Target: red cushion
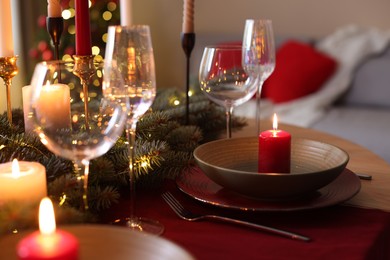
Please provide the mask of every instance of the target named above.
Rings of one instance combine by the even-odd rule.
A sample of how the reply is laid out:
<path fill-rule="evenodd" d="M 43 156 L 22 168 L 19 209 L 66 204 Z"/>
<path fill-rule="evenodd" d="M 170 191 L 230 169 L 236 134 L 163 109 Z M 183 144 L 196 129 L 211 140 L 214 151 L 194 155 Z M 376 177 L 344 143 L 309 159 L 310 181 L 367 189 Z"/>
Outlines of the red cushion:
<path fill-rule="evenodd" d="M 276 56 L 276 64 L 274 72 L 271 75 L 265 82 L 262 91 L 262 96 L 271 100 L 276 103 L 287 102 L 307 95 L 315 92 L 321 88 L 323 84 L 327 81 L 334 72 L 337 66 L 337 62 L 333 59 L 325 54 L 318 51 L 308 44 L 294 41 L 288 41 L 278 49 Z"/>

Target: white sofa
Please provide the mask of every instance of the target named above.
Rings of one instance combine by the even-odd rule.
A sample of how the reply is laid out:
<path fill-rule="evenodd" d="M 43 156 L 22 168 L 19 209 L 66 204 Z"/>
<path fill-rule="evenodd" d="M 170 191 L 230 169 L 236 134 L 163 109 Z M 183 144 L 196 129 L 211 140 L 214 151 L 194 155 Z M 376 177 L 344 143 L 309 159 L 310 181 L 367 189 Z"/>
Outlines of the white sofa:
<path fill-rule="evenodd" d="M 282 122 L 316 129 L 339 136 L 366 147 L 383 158 L 390 163 L 390 50 L 389 46 L 390 40 L 390 32 L 378 30 L 374 28 L 363 28 L 353 25 L 349 25 L 338 29 L 327 37 L 315 41 L 313 47 L 338 61 L 338 67 L 336 71 L 317 92 L 298 99 L 276 105 L 269 101 L 263 101 L 262 117 L 267 117 L 273 112 L 277 112 L 279 117 Z M 240 36 L 223 34 L 225 35 L 197 35 L 197 40 L 192 59 L 192 75 L 197 75 L 197 71 L 204 46 L 224 42 L 241 40 Z M 235 115 L 254 117 L 255 101 L 251 101 L 236 108 Z M 292 38 L 304 42 L 311 42 L 311 39 L 299 37 L 277 37 L 277 47 L 282 45 L 285 41 Z"/>

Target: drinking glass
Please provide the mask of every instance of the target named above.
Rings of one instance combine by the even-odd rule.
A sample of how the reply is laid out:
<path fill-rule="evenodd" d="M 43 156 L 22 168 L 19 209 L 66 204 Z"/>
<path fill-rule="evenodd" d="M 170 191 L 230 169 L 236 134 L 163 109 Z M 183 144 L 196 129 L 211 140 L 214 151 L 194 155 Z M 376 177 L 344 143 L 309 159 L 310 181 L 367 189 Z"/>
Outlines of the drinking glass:
<path fill-rule="evenodd" d="M 91 59 L 66 62 L 60 61 L 41 62 L 36 65 L 31 82 L 30 107 L 30 116 L 34 125 L 34 129 L 42 142 L 50 151 L 59 156 L 73 161 L 76 173 L 75 178 L 83 195 L 80 204 L 81 210 L 88 210 L 87 190 L 90 160 L 98 157 L 106 153 L 123 133 L 125 124 L 127 111 L 123 106 L 109 96 L 103 93 L 103 86 L 109 89 L 110 77 L 118 78 L 113 70 L 108 74 L 104 74 L 104 66 L 102 62 L 95 62 Z"/>
<path fill-rule="evenodd" d="M 128 107 L 128 111 L 126 127 L 126 134 L 128 142 L 129 172 L 130 196 L 130 207 L 129 216 L 123 219 L 118 219 L 113 223 L 126 226 L 134 230 L 156 234 L 161 234 L 165 228 L 157 221 L 151 219 L 135 216 L 135 198 L 136 194 L 135 189 L 135 181 L 136 175 L 135 166 L 135 150 L 136 124 L 139 119 L 149 108 L 154 100 L 156 93 L 155 66 L 150 30 L 149 26 L 145 25 L 134 25 L 129 27 L 121 26 L 109 26 L 108 33 L 105 61 L 113 67 L 119 70 L 124 81 L 125 87 L 125 92 L 118 91 L 112 93 L 120 103 Z M 116 91 L 114 88 L 110 90 Z"/>
<path fill-rule="evenodd" d="M 242 45 L 227 45 L 225 46 L 207 46 L 204 50 L 200 65 L 199 76 L 200 87 L 203 92 L 209 99 L 218 104 L 225 107 L 226 115 L 226 120 L 227 138 L 231 138 L 232 121 L 231 118 L 234 107 L 242 104 L 250 99 L 255 93 L 257 89 L 257 77 L 250 77 L 243 69 L 241 60 L 242 50 Z"/>
<path fill-rule="evenodd" d="M 244 36 L 243 34 L 242 57 L 242 61 L 245 71 L 252 77 L 257 77 L 258 86 L 256 94 L 256 116 L 257 136 L 260 132 L 260 104 L 262 88 L 264 81 L 273 73 L 275 66 L 275 47 L 272 21 L 267 19 L 247 19 L 245 23 Z"/>

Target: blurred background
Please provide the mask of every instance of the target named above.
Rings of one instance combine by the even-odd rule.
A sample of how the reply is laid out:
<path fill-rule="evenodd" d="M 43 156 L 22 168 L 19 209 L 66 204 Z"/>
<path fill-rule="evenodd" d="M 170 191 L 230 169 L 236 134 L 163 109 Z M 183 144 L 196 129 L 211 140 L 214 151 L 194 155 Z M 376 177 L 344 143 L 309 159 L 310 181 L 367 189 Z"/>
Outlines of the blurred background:
<path fill-rule="evenodd" d="M 273 20 L 275 34 L 300 37 L 320 38 L 347 24 L 356 24 L 386 29 L 390 28 L 390 1 L 384 0 L 333 0 L 321 1 L 299 0 L 290 1 L 276 0 L 272 1 L 260 0 L 195 0 L 195 29 L 197 41 L 193 54 L 192 71 L 191 77 L 196 78 L 196 61 L 202 51 L 203 45 L 208 44 L 208 38 L 212 44 L 220 37 L 220 41 L 235 40 L 241 40 L 245 18 L 268 18 Z M 133 23 L 150 25 L 155 54 L 157 81 L 158 88 L 176 87 L 184 90 L 185 80 L 185 57 L 181 47 L 180 37 L 183 17 L 183 0 L 132 0 L 133 18 Z M 53 59 L 52 48 L 45 27 L 45 21 L 47 13 L 47 0 L 12 0 L 15 54 L 19 56 L 18 60 L 19 74 L 13 79 L 12 94 L 12 101 L 13 107 L 21 107 L 21 88 L 29 83 L 34 66 L 38 61 Z M 119 24 L 119 0 L 96 0 L 91 2 L 91 26 L 93 38 L 94 53 L 103 57 L 105 47 L 104 38 L 108 25 Z M 66 12 L 65 31 L 62 37 L 62 54 L 72 55 L 74 51 L 74 16 L 72 9 L 74 5 L 73 0 L 62 0 L 61 2 Z M 5 95 L 5 89 L 1 81 L 0 86 L 0 110 L 4 112 L 6 108 Z"/>

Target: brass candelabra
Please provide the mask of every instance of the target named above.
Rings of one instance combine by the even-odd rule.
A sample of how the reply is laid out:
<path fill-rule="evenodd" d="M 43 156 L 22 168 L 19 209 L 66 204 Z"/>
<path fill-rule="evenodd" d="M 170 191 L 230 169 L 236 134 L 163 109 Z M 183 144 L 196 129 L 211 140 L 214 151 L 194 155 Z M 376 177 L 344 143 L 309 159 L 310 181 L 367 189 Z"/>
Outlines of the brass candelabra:
<path fill-rule="evenodd" d="M 6 88 L 7 110 L 8 122 L 9 120 L 10 125 L 12 125 L 12 116 L 11 95 L 11 85 L 12 79 L 18 72 L 18 68 L 16 64 L 17 58 L 17 56 L 13 56 L 9 57 L 0 57 L 0 76 L 3 80 L 5 84 Z"/>

